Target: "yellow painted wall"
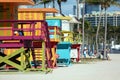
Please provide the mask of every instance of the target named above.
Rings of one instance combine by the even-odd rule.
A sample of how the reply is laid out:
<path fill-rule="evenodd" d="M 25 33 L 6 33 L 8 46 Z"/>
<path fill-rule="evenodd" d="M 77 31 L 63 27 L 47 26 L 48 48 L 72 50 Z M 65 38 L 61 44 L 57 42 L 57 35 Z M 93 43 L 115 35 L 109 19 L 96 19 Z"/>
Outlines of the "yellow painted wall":
<path fill-rule="evenodd" d="M 32 11 L 32 8 L 31 11 L 24 11 L 24 9 L 20 10 L 19 8 L 18 13 L 18 20 L 45 20 L 45 13 L 44 12 L 36 11 Z M 39 30 L 36 30 L 35 33 L 35 35 L 39 36 L 40 35 L 43 33 Z M 35 26 L 35 28 L 41 28 L 41 23 L 37 23 Z M 31 35 L 30 32 L 24 32 L 25 37 L 26 36 L 30 36 Z M 30 25 L 26 25 L 28 24 L 24 25 L 24 28 L 30 27 Z M 26 10 L 26 9 L 25 8 L 25 10 Z M 20 26 L 19 27 L 20 29 Z"/>
<path fill-rule="evenodd" d="M 44 13 L 36 12 L 38 11 L 34 12 L 36 11 L 32 12 L 33 11 L 29 12 L 31 11 L 19 11 L 18 15 L 18 19 L 21 20 L 45 20 L 45 19 L 44 15 L 45 17 Z"/>
<path fill-rule="evenodd" d="M 62 33 L 64 36 L 63 35 L 63 40 L 68 42 L 73 43 L 73 33 L 68 31 L 62 31 Z"/>

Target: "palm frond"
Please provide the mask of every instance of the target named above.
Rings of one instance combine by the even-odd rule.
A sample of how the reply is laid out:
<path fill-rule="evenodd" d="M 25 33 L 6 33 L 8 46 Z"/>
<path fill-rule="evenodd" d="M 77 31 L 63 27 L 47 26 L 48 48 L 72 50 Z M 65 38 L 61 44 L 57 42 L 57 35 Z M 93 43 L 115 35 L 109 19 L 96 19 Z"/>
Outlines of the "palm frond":
<path fill-rule="evenodd" d="M 53 0 L 44 0 L 37 3 L 38 4 L 44 4 L 45 3 L 46 4 L 51 2 Z"/>
<path fill-rule="evenodd" d="M 37 4 L 44 4 L 45 3 L 46 4 L 54 0 L 33 0 L 37 6 Z"/>
<path fill-rule="evenodd" d="M 118 2 L 114 2 L 116 1 L 112 2 L 112 6 L 113 5 L 120 7 L 120 3 Z"/>

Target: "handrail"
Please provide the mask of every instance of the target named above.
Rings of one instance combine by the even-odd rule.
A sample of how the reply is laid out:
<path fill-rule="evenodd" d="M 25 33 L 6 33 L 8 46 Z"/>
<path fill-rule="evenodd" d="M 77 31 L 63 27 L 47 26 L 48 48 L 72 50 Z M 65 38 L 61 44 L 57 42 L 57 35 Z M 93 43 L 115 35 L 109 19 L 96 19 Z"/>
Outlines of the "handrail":
<path fill-rule="evenodd" d="M 43 40 L 47 42 L 49 47 L 50 44 L 48 43 L 50 43 L 49 36 L 48 26 L 46 21 L 44 20 L 0 20 L 0 23 L 10 23 L 10 27 L 6 26 L 4 26 L 0 27 L 0 30 L 3 34 L 4 31 L 9 30 L 8 33 L 10 33 L 10 35 L 0 34 L 0 41 L 5 40 Z M 27 35 L 21 35 L 23 36 L 19 35 L 18 36 L 14 35 L 14 31 L 21 31 L 28 32 L 31 34 L 29 35 L 25 36 Z M 26 27 L 28 28 L 23 28 L 25 27 L 23 26 L 27 24 L 31 24 L 30 25 Z M 21 28 L 18 28 L 18 25 L 16 27 L 16 23 L 19 24 L 20 26 L 19 27 Z M 40 24 L 37 24 L 38 23 Z"/>
<path fill-rule="evenodd" d="M 47 22 L 44 20 L 0 20 L 0 22 L 22 22 L 20 23 L 27 22 Z"/>
<path fill-rule="evenodd" d="M 52 59 L 52 54 L 50 42 L 49 34 L 47 22 L 44 20 L 0 20 L 0 23 L 10 23 L 11 25 L 11 27 L 9 28 L 2 26 L 4 27 L 0 28 L 0 30 L 11 30 L 12 31 L 12 35 L 8 36 L 0 36 L 0 40 L 17 40 L 15 39 L 20 40 L 26 40 L 24 39 L 29 40 L 30 40 L 34 41 L 42 39 L 42 40 L 46 41 L 46 45 L 48 46 L 45 46 L 49 49 L 49 53 L 50 59 L 47 58 L 47 55 L 49 54 L 44 54 L 46 55 L 46 59 L 48 63 L 47 62 L 48 65 L 46 66 L 51 67 L 51 63 L 50 63 Z M 14 30 L 15 32 L 17 30 L 28 31 L 33 34 L 29 36 L 23 36 L 25 35 L 22 36 L 18 35 L 20 36 L 15 36 L 14 34 Z M 24 25 L 27 25 L 25 24 L 30 24 L 30 26 L 28 28 L 24 29 Z M 41 32 L 41 34 L 37 35 L 36 34 L 36 33 L 39 29 Z M 40 27 L 40 28 L 38 28 L 39 26 L 37 25 L 38 26 L 36 29 L 36 25 L 38 23 L 40 23 Z M 1 44 L 1 47 L 5 47 L 6 44 Z M 18 28 L 18 26 L 19 24 L 21 28 Z M 23 46 L 21 45 L 17 45 L 18 46 Z M 17 22 L 17 26 L 16 28 L 16 24 Z M 13 47 L 16 47 L 16 45 L 15 43 L 15 46 Z M 8 46 L 9 47 L 12 45 Z"/>
<path fill-rule="evenodd" d="M 32 38 L 39 37 L 43 37 L 43 34 L 39 35 L 35 35 L 36 30 L 39 31 L 43 32 L 45 29 L 44 30 L 45 27 L 41 25 L 41 27 L 39 28 L 35 28 L 36 23 L 44 23 L 45 25 L 45 21 L 43 20 L 0 20 L 0 23 L 10 23 L 11 26 L 9 27 L 3 27 L 5 26 L 1 27 L 0 26 L 0 31 L 4 30 L 7 31 L 7 30 L 11 31 L 11 35 L 5 36 L 7 35 L 3 36 L 5 35 L 1 36 L 0 37 L 0 41 L 2 38 L 2 40 L 7 39 L 14 38 L 12 39 L 18 38 L 17 39 L 21 38 L 19 39 L 27 39 L 27 37 L 28 37 L 29 40 L 31 36 L 32 37 L 34 37 Z M 33 35 L 29 36 L 18 36 L 20 37 L 17 36 L 17 37 L 14 35 L 14 31 L 20 31 L 29 32 Z M 31 25 L 27 28 L 23 28 L 24 24 L 25 26 L 27 24 Z M 18 25 L 22 26 L 20 27 L 22 28 L 18 28 Z M 17 29 L 15 25 L 15 24 L 17 24 Z M 36 38 L 38 39 L 40 38 Z M 45 36 L 44 37 L 45 39 Z"/>

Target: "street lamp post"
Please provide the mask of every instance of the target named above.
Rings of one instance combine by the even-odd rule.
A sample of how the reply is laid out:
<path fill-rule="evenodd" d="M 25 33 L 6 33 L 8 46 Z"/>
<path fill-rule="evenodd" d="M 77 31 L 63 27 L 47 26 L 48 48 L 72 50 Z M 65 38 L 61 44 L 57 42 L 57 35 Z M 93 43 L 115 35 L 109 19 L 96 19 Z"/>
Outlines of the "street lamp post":
<path fill-rule="evenodd" d="M 80 17 L 80 14 L 79 16 L 80 12 L 80 3 L 83 3 L 82 14 L 82 46 L 81 49 L 82 47 L 81 51 L 83 52 L 81 52 L 83 55 L 84 45 L 84 16 L 85 4 L 85 0 L 76 0 L 77 4 L 77 17 L 79 21 Z M 79 31 L 79 22 L 77 28 Z M 79 34 L 80 34 L 80 33 L 79 32 Z M 81 56 L 82 56 L 82 55 L 81 54 Z"/>
<path fill-rule="evenodd" d="M 84 45 L 85 42 L 84 39 L 85 36 L 84 35 L 84 18 L 85 6 L 85 0 L 83 0 L 83 4 L 82 13 L 82 54 L 85 46 Z"/>

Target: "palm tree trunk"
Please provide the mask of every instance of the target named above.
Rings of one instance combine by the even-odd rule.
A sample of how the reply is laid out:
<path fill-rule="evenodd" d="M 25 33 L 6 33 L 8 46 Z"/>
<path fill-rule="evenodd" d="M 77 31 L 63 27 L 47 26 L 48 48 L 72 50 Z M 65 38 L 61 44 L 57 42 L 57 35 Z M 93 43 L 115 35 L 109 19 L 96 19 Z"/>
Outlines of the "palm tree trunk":
<path fill-rule="evenodd" d="M 60 14 L 62 14 L 61 4 L 59 5 L 60 7 Z"/>
<path fill-rule="evenodd" d="M 85 24 L 84 19 L 84 13 L 85 5 L 84 3 L 83 7 L 82 11 L 83 9 L 82 14 L 82 53 L 83 55 L 84 46 L 85 48 L 84 42 L 85 44 L 84 37 L 85 39 L 84 28 L 84 22 Z"/>
<path fill-rule="evenodd" d="M 55 8 L 55 0 L 53 0 L 53 8 Z M 55 16 L 55 13 L 53 13 L 53 16 Z"/>
<path fill-rule="evenodd" d="M 62 14 L 61 3 L 58 3 L 60 14 Z"/>
<path fill-rule="evenodd" d="M 55 0 L 53 0 L 53 8 L 55 8 Z"/>
<path fill-rule="evenodd" d="M 103 59 L 106 59 L 106 54 L 107 56 L 106 51 L 106 46 L 107 34 L 107 14 L 106 9 L 108 8 L 105 8 L 105 31 L 104 44 L 104 55 Z"/>
<path fill-rule="evenodd" d="M 44 3 L 44 8 L 46 8 L 46 3 Z"/>
<path fill-rule="evenodd" d="M 102 14 L 102 8 L 100 13 L 98 25 L 96 35 L 96 51 L 99 56 L 98 45 L 98 38 L 100 26 L 101 22 Z"/>
<path fill-rule="evenodd" d="M 61 3 L 62 2 L 58 0 L 57 2 L 59 7 L 60 14 L 63 16 L 65 15 L 62 13 Z"/>

